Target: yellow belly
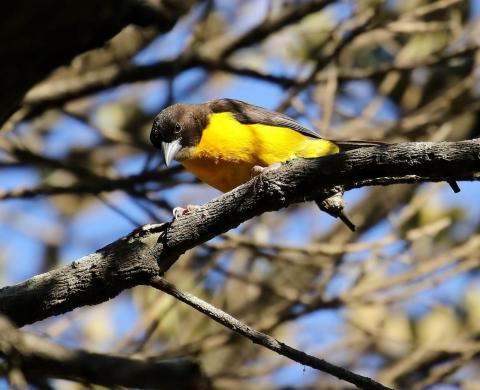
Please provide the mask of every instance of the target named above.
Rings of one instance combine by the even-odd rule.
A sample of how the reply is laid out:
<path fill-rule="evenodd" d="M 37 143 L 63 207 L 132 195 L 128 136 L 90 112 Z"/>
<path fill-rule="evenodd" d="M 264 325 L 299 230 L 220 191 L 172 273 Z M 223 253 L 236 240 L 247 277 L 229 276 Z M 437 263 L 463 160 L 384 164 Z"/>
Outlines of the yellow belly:
<path fill-rule="evenodd" d="M 324 156 L 330 154 L 338 153 L 338 147 L 331 141 L 309 137 L 288 128 L 257 124 L 251 125 L 245 125 L 237 122 L 230 113 L 211 114 L 209 125 L 204 131 L 200 143 L 179 161 L 186 169 L 194 174 L 202 181 L 223 192 L 228 191 L 249 180 L 252 176 L 251 171 L 255 165 L 266 167 L 276 162 L 284 162 L 299 157 L 308 158 Z"/>

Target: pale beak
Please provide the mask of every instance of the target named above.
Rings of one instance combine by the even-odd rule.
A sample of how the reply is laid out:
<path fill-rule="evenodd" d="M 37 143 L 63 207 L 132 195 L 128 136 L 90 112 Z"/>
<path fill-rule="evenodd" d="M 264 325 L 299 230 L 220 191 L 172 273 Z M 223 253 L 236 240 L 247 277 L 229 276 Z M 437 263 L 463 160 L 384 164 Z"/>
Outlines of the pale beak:
<path fill-rule="evenodd" d="M 169 166 L 176 155 L 180 150 L 182 147 L 180 144 L 180 140 L 177 139 L 169 143 L 165 142 L 161 143 L 163 157 L 166 166 Z"/>

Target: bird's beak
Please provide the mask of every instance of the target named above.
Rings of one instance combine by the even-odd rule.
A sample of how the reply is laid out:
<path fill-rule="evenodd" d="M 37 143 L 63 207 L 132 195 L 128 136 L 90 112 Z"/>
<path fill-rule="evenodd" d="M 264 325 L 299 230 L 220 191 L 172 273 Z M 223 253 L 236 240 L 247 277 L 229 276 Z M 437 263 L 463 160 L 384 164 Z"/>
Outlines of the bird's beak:
<path fill-rule="evenodd" d="M 166 166 L 170 165 L 175 156 L 180 150 L 182 148 L 180 144 L 180 140 L 175 140 L 169 143 L 165 142 L 162 142 L 161 147 L 164 160 Z"/>

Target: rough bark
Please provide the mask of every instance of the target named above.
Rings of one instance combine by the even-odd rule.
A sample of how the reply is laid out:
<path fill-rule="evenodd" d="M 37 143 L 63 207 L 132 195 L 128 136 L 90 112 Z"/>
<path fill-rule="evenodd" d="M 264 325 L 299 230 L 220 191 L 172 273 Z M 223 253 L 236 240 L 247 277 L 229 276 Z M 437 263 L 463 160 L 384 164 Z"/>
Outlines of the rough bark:
<path fill-rule="evenodd" d="M 396 144 L 387 147 L 365 148 L 316 159 L 300 159 L 289 162 L 275 172 L 269 172 L 211 201 L 193 212 L 167 224 L 143 226 L 96 252 L 59 269 L 32 278 L 22 283 L 0 289 L 0 311 L 19 325 L 30 323 L 86 305 L 96 304 L 110 299 L 123 290 L 141 284 L 148 284 L 152 277 L 164 274 L 185 251 L 237 226 L 241 223 L 264 212 L 277 210 L 293 203 L 316 198 L 322 193 L 324 197 L 331 196 L 331 186 L 342 185 L 347 189 L 369 185 L 466 180 L 480 180 L 480 140 L 433 143 L 426 142 Z"/>

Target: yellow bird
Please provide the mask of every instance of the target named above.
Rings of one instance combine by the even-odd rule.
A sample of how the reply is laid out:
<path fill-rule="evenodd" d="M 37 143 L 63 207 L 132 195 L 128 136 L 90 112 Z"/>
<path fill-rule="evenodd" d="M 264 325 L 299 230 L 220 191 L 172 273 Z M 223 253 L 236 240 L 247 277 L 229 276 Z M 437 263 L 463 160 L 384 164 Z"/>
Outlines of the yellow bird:
<path fill-rule="evenodd" d="M 229 99 L 219 99 L 200 104 L 175 104 L 161 111 L 154 120 L 150 138 L 154 146 L 162 150 L 167 167 L 174 158 L 202 181 L 221 191 L 226 192 L 246 182 L 267 167 L 276 167 L 280 163 L 297 158 L 312 158 L 324 156 L 355 148 L 370 146 L 377 146 L 383 143 L 359 141 L 333 141 L 321 138 L 317 133 L 303 126 L 288 116 L 237 100 Z M 343 213 L 339 216 L 353 231 L 355 226 Z"/>

